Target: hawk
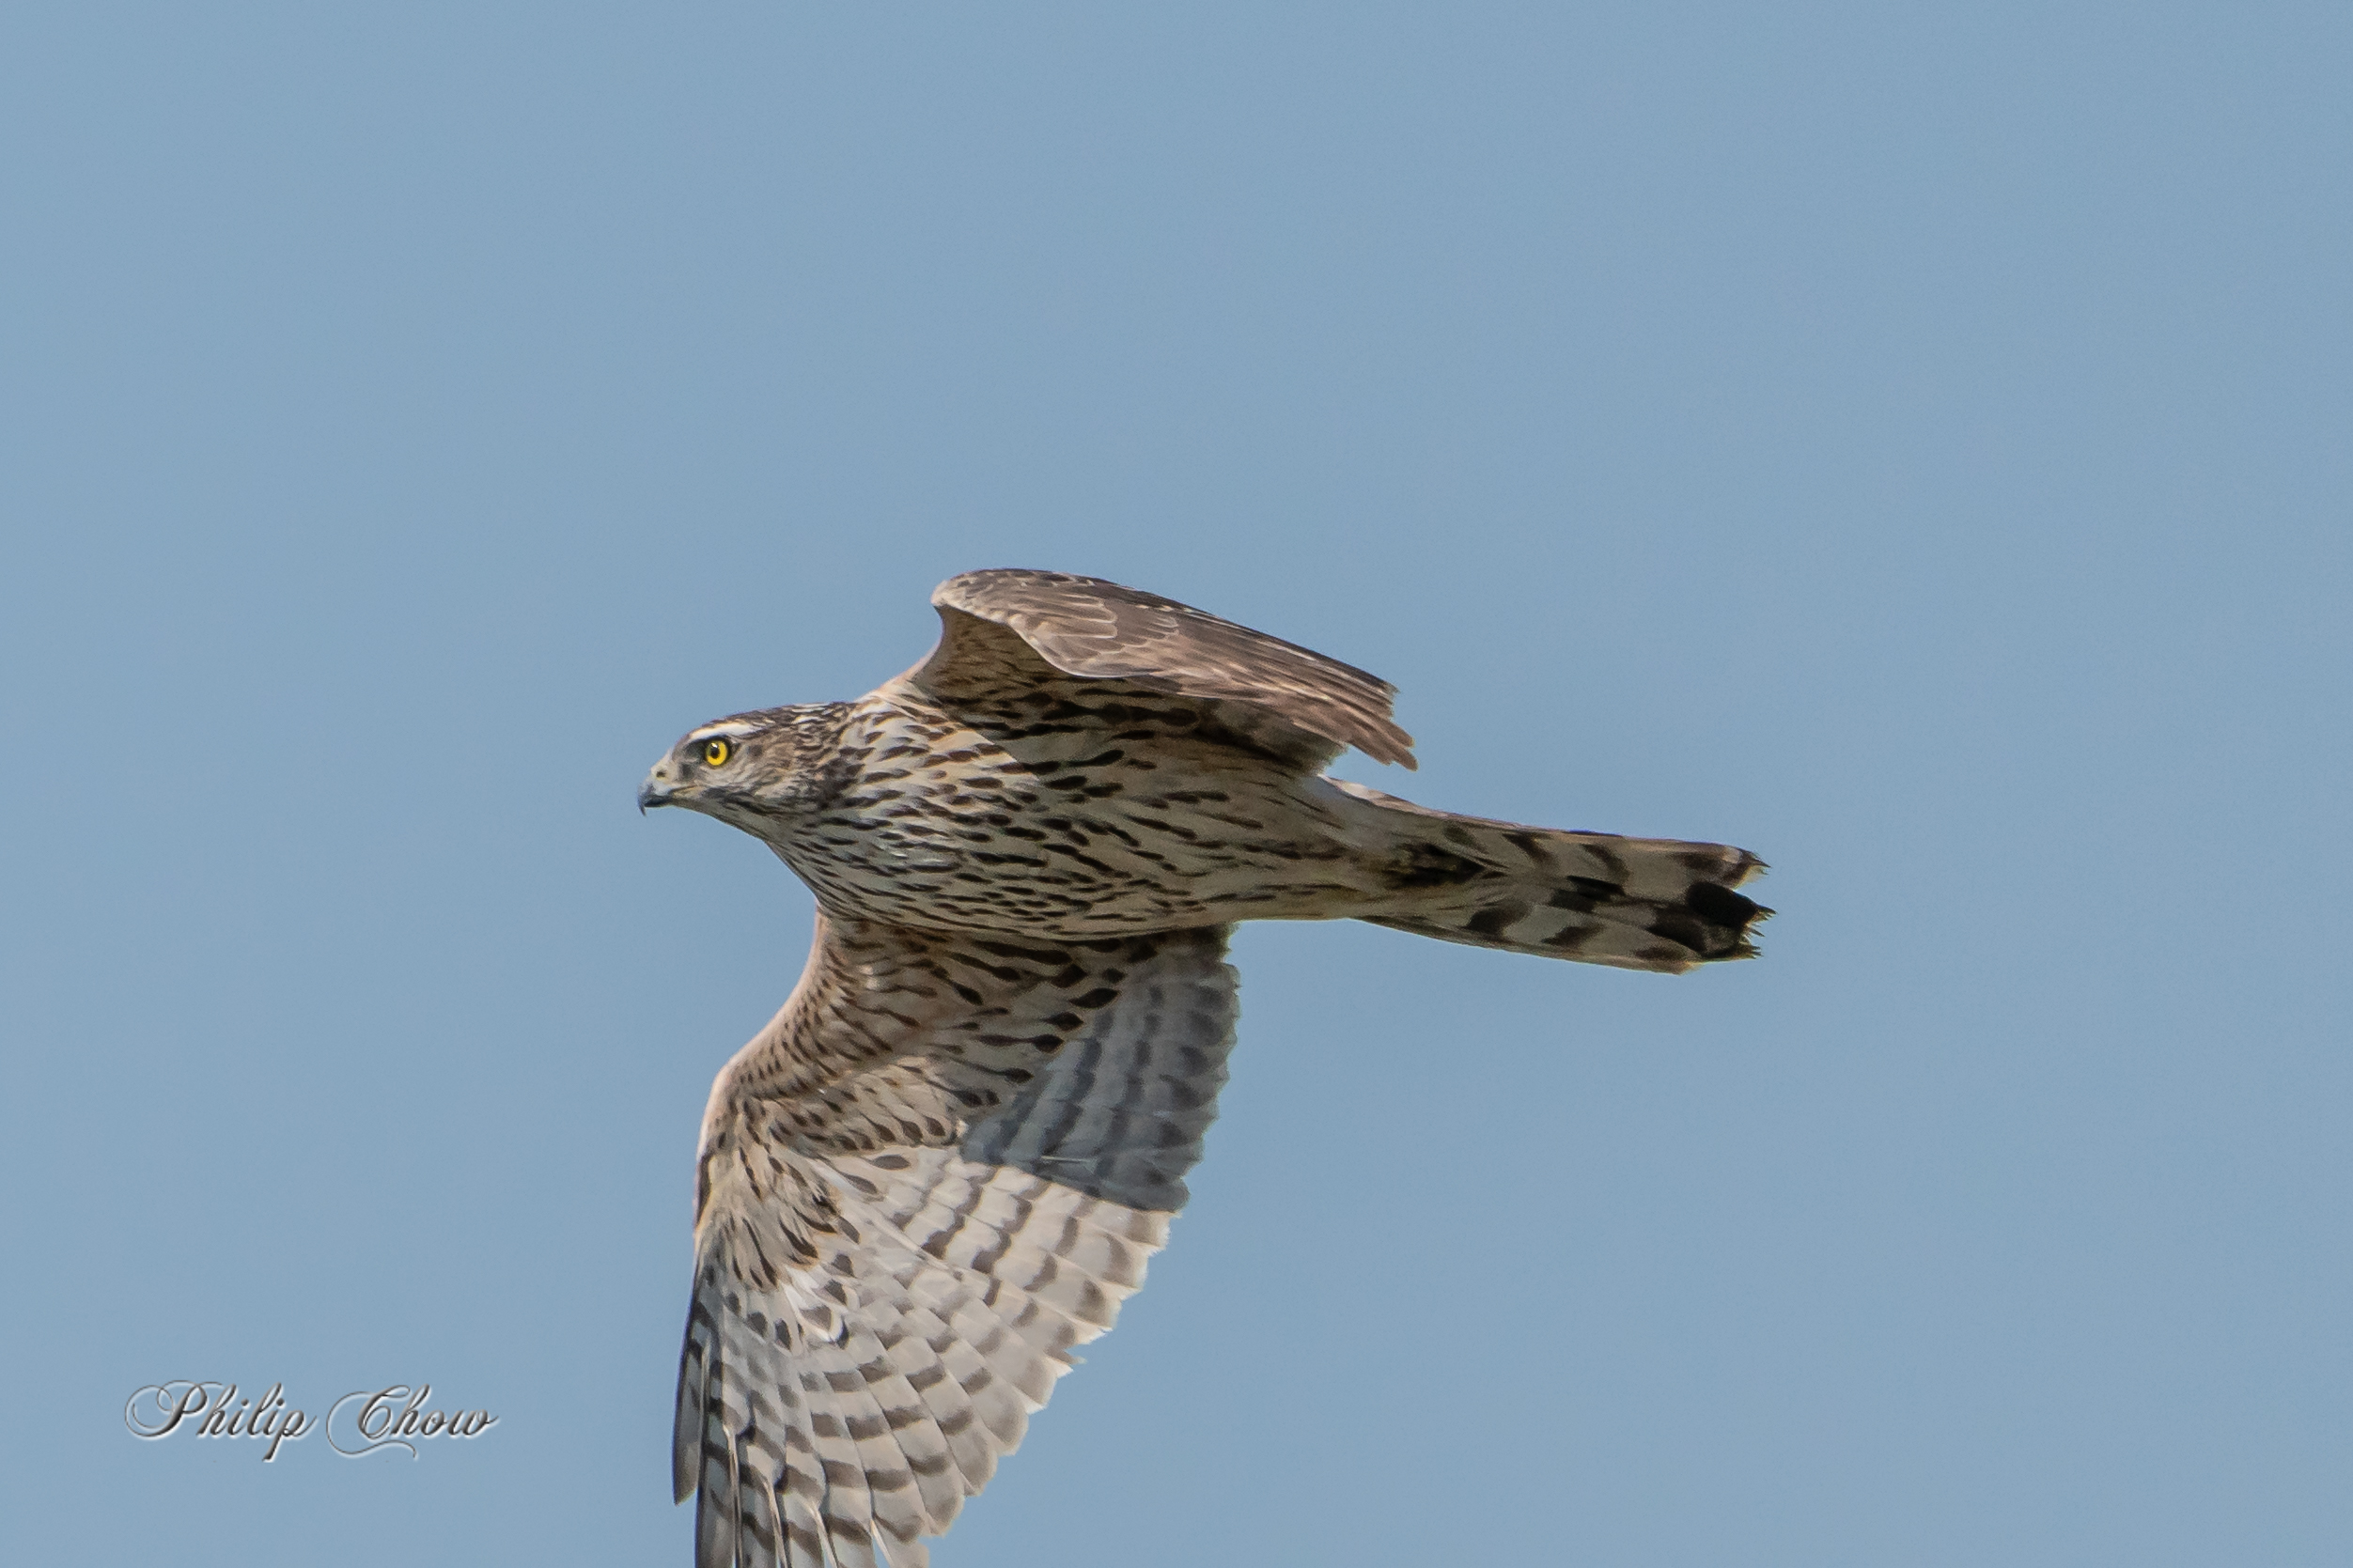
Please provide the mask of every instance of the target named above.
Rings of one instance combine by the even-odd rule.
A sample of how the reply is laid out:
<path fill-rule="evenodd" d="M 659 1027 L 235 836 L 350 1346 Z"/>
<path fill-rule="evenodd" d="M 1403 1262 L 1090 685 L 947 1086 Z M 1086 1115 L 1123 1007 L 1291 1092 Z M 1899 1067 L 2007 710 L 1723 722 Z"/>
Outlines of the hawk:
<path fill-rule="evenodd" d="M 1247 919 L 1357 919 L 1449 941 L 1658 972 L 1751 955 L 1750 927 L 1769 911 L 1734 890 L 1762 866 L 1739 847 L 1520 826 L 1434 811 L 1321 772 L 1347 747 L 1411 768 L 1411 738 L 1391 720 L 1392 686 L 1356 668 L 1165 598 L 1085 576 L 992 569 L 953 577 L 933 594 L 943 632 L 925 660 L 860 700 L 744 712 L 689 731 L 651 770 L 638 801 L 701 812 L 759 838 L 814 891 L 819 908 L 809 965 L 781 1010 L 716 1077 L 699 1139 L 694 1280 L 678 1377 L 672 1458 L 676 1498 L 695 1496 L 697 1568 L 909 1568 L 989 1480 L 1082 1344 L 1107 1331 L 1184 1203 L 1234 1041 L 1237 977 L 1223 958 L 1233 924 Z"/>

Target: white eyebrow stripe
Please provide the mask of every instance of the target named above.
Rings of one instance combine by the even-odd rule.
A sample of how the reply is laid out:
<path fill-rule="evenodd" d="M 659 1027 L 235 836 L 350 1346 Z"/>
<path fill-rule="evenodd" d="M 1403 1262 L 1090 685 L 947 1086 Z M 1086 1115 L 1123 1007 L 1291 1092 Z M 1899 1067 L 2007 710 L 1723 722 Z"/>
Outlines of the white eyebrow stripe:
<path fill-rule="evenodd" d="M 689 741 L 696 741 L 708 738 L 739 738 L 758 732 L 760 726 L 744 722 L 725 722 L 705 726 L 690 733 L 685 738 Z"/>

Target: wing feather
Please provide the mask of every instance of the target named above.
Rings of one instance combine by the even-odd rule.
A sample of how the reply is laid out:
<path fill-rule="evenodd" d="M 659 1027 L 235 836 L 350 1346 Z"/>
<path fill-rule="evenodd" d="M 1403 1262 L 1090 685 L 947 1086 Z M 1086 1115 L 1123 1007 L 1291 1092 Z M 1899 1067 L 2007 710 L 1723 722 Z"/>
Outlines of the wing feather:
<path fill-rule="evenodd" d="M 1391 718 L 1395 687 L 1364 671 L 1171 599 L 1098 579 L 1039 570 L 997 569 L 965 573 L 942 583 L 931 598 L 944 624 L 941 643 L 911 678 L 943 701 L 1030 687 L 1063 676 L 1118 682 L 1206 703 L 1223 729 L 1317 768 L 1351 745 L 1378 760 L 1413 768 L 1412 739 Z"/>
<path fill-rule="evenodd" d="M 822 919 L 809 970 L 782 1012 L 720 1075 L 704 1126 L 695 1279 L 681 1358 L 672 1471 L 678 1497 L 697 1496 L 697 1568 L 911 1568 L 1017 1445 L 1080 1344 L 1108 1330 L 1165 1236 L 1224 1079 L 1237 1009 L 1223 927 L 1073 944 L 991 945 L 980 966 L 958 937 Z"/>

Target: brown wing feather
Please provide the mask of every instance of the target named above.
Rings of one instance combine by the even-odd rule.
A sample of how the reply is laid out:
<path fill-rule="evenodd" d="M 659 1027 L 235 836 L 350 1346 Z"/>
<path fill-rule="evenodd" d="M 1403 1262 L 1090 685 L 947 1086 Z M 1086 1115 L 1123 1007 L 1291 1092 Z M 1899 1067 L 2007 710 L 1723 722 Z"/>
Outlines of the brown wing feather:
<path fill-rule="evenodd" d="M 1070 945 L 916 931 L 821 918 L 808 970 L 781 1013 L 718 1077 L 704 1126 L 696 1234 L 696 1276 L 679 1373 L 673 1464 L 678 1497 L 697 1494 L 697 1568 L 899 1568 L 924 1561 L 922 1538 L 941 1533 L 1014 1447 L 1078 1345 L 1106 1331 L 1165 1236 L 1223 1082 L 1237 1008 L 1222 927 Z"/>
<path fill-rule="evenodd" d="M 1240 708 L 1266 721 L 1293 733 L 1289 749 L 1316 754 L 1317 766 L 1350 745 L 1379 761 L 1414 768 L 1410 737 L 1390 717 L 1395 687 L 1364 671 L 1173 600 L 1101 580 L 1043 570 L 998 569 L 965 573 L 942 583 L 931 598 L 944 623 L 941 644 L 912 675 L 917 683 L 942 695 L 1061 675 L 1132 683 L 1144 689 Z"/>

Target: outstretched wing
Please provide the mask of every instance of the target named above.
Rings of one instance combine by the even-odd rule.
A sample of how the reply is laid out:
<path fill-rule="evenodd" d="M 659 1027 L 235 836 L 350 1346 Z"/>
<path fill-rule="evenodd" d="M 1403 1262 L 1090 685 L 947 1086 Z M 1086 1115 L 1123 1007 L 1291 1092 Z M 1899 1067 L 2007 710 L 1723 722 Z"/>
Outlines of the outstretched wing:
<path fill-rule="evenodd" d="M 943 582 L 931 598 L 943 621 L 943 639 L 925 663 L 910 674 L 917 684 L 948 702 L 1067 676 L 1129 682 L 1148 691 L 1200 700 L 1221 709 L 1220 722 L 1249 738 L 1318 767 L 1350 745 L 1379 761 L 1414 768 L 1410 738 L 1390 717 L 1395 687 L 1362 670 L 1172 600 L 1098 579 L 1039 570 L 1000 569 L 968 572 Z"/>
<path fill-rule="evenodd" d="M 1237 1010 L 1223 927 L 1067 945 L 915 931 L 820 918 L 812 961 L 785 1009 L 718 1077 L 704 1125 L 698 1181 L 695 1283 L 681 1360 L 674 1443 L 675 1495 L 696 1494 L 697 1568 L 910 1568 L 1016 1445 L 1078 1345 L 1107 1331 L 1180 1205 L 1224 1076 Z"/>

